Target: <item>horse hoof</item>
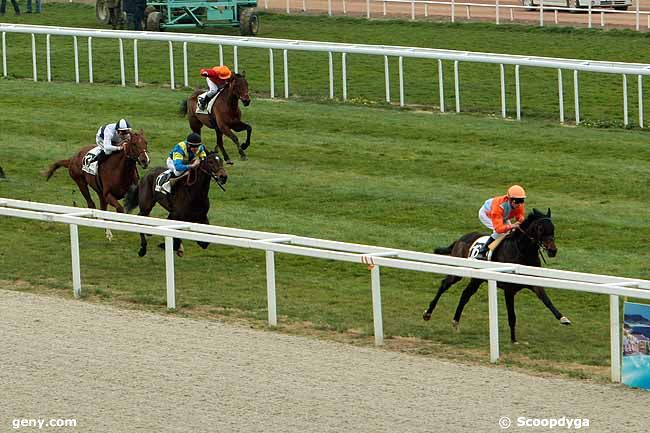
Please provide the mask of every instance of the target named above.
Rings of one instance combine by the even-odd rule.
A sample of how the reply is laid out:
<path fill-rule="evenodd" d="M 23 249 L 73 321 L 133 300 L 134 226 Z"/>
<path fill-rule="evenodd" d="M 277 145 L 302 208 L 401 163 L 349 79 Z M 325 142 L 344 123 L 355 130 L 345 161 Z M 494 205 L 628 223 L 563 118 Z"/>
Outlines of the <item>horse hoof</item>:
<path fill-rule="evenodd" d="M 246 150 L 250 145 L 250 143 L 246 144 L 248 143 L 245 143 L 241 145 L 241 149 L 244 150 Z"/>
<path fill-rule="evenodd" d="M 572 322 L 567 318 L 567 317 L 563 316 L 558 320 L 560 320 L 560 324 L 565 325 L 571 325 Z"/>
<path fill-rule="evenodd" d="M 243 162 L 244 161 L 248 160 L 248 157 L 245 155 L 241 155 L 240 158 Z"/>
<path fill-rule="evenodd" d="M 230 160 L 228 160 L 225 162 L 229 165 L 234 165 L 234 162 L 233 161 L 229 159 Z"/>
<path fill-rule="evenodd" d="M 105 233 L 106 235 L 106 237 L 109 242 L 112 241 L 113 237 L 113 235 L 110 229 L 106 229 Z"/>
<path fill-rule="evenodd" d="M 164 250 L 165 250 L 166 247 L 164 241 L 163 243 L 159 243 L 158 246 L 159 249 Z"/>
<path fill-rule="evenodd" d="M 432 318 L 431 317 L 432 314 L 425 310 L 425 311 L 422 316 L 422 317 L 424 321 L 428 321 Z"/>
<path fill-rule="evenodd" d="M 140 249 L 138 253 L 139 257 L 143 257 L 145 256 L 147 251 L 145 250 L 147 249 Z"/>
<path fill-rule="evenodd" d="M 460 326 L 459 321 L 453 320 L 452 320 L 452 325 L 453 331 L 457 333 L 460 332 Z"/>
<path fill-rule="evenodd" d="M 179 257 L 183 257 L 184 255 L 184 251 L 180 250 L 178 250 L 177 249 L 176 254 Z"/>

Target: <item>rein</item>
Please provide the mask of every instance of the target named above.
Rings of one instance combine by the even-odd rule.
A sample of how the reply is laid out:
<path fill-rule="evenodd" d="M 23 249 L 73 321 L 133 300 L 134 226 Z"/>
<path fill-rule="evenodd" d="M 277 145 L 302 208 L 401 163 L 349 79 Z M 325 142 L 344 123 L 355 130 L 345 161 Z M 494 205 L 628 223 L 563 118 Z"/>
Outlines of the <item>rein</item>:
<path fill-rule="evenodd" d="M 517 230 L 518 230 L 524 235 L 537 247 L 538 253 L 545 265 L 547 263 L 546 259 L 544 255 L 544 251 L 547 251 L 543 244 L 540 240 L 532 236 L 528 233 L 532 227 L 533 227 L 539 222 L 546 220 L 552 220 L 548 217 L 543 217 L 536 220 L 531 223 L 527 230 L 522 229 L 520 226 L 517 226 Z"/>
<path fill-rule="evenodd" d="M 208 176 L 215 181 L 215 182 L 224 192 L 226 191 L 222 184 L 219 181 L 216 175 L 207 170 L 202 167 L 202 162 L 197 168 Z M 189 179 L 191 175 L 192 170 L 191 169 L 188 175 L 188 179 L 187 184 L 188 186 L 194 184 L 198 178 L 198 173 L 195 180 L 191 184 Z"/>

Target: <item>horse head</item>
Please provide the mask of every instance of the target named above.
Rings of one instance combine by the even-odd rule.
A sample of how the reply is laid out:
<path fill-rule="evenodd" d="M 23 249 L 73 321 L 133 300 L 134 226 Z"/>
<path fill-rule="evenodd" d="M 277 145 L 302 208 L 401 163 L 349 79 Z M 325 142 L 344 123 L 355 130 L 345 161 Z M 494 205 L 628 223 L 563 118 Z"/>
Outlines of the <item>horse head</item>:
<path fill-rule="evenodd" d="M 547 213 L 543 213 L 536 209 L 533 210 L 522 224 L 521 229 L 531 240 L 533 240 L 545 250 L 547 251 L 550 257 L 555 257 L 557 253 L 557 248 L 554 241 L 554 225 L 551 219 L 551 211 L 549 207 Z"/>
<path fill-rule="evenodd" d="M 226 171 L 224 167 L 224 161 L 220 158 L 216 152 L 213 151 L 208 153 L 205 159 L 201 161 L 199 167 L 203 172 L 207 174 L 216 181 L 219 186 L 223 189 L 223 185 L 227 182 L 228 177 Z"/>
<path fill-rule="evenodd" d="M 145 169 L 149 166 L 150 159 L 147 152 L 148 143 L 145 139 L 143 129 L 141 129 L 137 132 L 132 132 L 127 140 L 123 144 L 127 157 L 138 162 Z"/>
<path fill-rule="evenodd" d="M 251 101 L 249 94 L 248 83 L 245 77 L 245 73 L 241 74 L 235 73 L 229 82 L 229 87 L 231 94 L 235 96 L 241 100 L 244 106 L 248 106 Z"/>

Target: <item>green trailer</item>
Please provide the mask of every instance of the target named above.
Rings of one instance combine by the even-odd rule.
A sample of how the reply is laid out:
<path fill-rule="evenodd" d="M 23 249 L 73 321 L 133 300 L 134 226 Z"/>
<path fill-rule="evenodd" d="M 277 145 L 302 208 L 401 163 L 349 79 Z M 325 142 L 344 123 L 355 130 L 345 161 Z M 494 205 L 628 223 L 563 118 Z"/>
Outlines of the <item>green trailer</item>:
<path fill-rule="evenodd" d="M 259 17 L 256 10 L 257 0 L 148 0 L 144 19 L 143 28 L 149 31 L 160 31 L 170 28 L 238 27 L 242 35 L 253 36 L 258 33 L 260 24 Z M 103 24 L 111 24 L 111 17 L 108 10 L 108 6 L 117 3 L 121 12 L 121 0 L 96 0 L 96 16 L 98 21 Z M 123 17 L 122 12 L 118 16 Z"/>

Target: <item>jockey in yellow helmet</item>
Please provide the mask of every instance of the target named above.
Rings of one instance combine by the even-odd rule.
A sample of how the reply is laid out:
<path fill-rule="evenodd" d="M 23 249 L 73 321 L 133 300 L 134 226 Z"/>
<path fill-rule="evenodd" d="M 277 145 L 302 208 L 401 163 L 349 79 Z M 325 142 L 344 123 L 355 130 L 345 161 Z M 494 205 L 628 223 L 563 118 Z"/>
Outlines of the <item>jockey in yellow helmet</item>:
<path fill-rule="evenodd" d="M 523 187 L 516 185 L 512 185 L 507 191 L 507 195 L 494 197 L 486 200 L 479 210 L 478 216 L 482 224 L 492 230 L 492 234 L 477 255 L 476 259 L 487 260 L 488 245 L 496 239 L 505 235 L 512 230 L 516 229 L 525 217 L 525 207 L 526 193 Z M 515 222 L 511 223 L 514 218 Z"/>

